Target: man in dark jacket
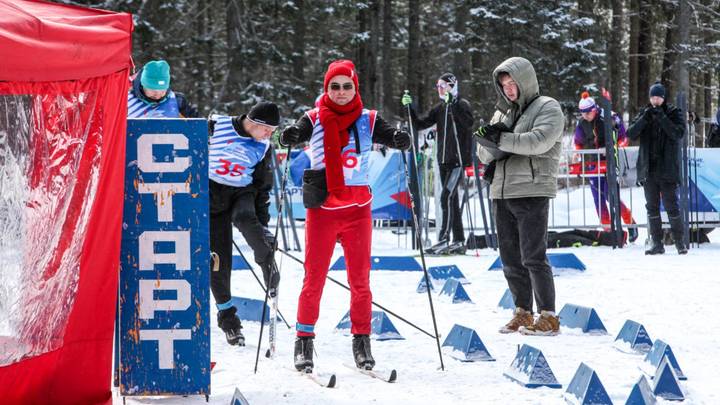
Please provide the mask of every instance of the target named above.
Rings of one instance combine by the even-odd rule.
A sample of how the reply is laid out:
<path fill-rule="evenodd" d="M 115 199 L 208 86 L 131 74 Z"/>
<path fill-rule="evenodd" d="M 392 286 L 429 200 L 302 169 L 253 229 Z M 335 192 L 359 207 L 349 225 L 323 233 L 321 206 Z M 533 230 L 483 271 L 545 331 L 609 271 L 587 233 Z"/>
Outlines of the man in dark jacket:
<path fill-rule="evenodd" d="M 242 327 L 231 299 L 230 287 L 232 263 L 232 225 L 237 228 L 253 251 L 255 260 L 260 266 L 271 295 L 280 280 L 274 258 L 274 236 L 267 228 L 269 220 L 269 194 L 272 187 L 272 153 L 269 139 L 279 123 L 279 109 L 274 103 L 260 102 L 252 108 L 248 114 L 234 117 L 214 115 L 210 117 L 211 137 L 209 142 L 210 214 L 210 249 L 219 256 L 219 270 L 211 272 L 211 290 L 216 301 L 218 326 L 225 332 L 228 343 L 235 345 L 244 345 L 244 337 L 241 332 Z"/>
<path fill-rule="evenodd" d="M 637 167 L 637 179 L 644 189 L 648 219 L 648 228 L 651 240 L 651 244 L 645 253 L 651 255 L 664 253 L 662 238 L 662 222 L 659 205 L 661 196 L 668 216 L 676 248 L 679 254 L 688 253 L 684 241 L 684 228 L 678 205 L 677 189 L 681 181 L 680 153 L 681 141 L 685 133 L 686 125 L 684 115 L 680 109 L 665 102 L 666 91 L 663 85 L 657 82 L 650 89 L 649 96 L 650 104 L 643 109 L 633 121 L 628 130 L 629 137 L 634 140 L 640 139 Z"/>
<path fill-rule="evenodd" d="M 461 210 L 458 194 L 458 188 L 463 180 L 463 168 L 472 165 L 471 151 L 473 147 L 472 128 L 474 121 L 470 104 L 466 99 L 460 98 L 458 93 L 459 85 L 455 76 L 451 73 L 442 74 L 436 84 L 439 96 L 442 101 L 435 106 L 424 117 L 418 117 L 412 107 L 412 97 L 406 93 L 402 98 L 402 103 L 405 107 L 409 105 L 415 128 L 421 130 L 436 125 L 437 129 L 436 145 L 442 191 L 440 198 L 442 210 L 442 223 L 438 243 L 429 249 L 428 253 L 464 254 L 466 249 Z M 452 243 L 450 243 L 450 233 L 452 229 Z"/>
<path fill-rule="evenodd" d="M 198 111 L 187 100 L 183 94 L 175 92 L 170 89 L 170 68 L 167 62 L 163 60 L 149 61 L 132 80 L 131 88 L 128 94 L 128 118 L 198 118 Z"/>

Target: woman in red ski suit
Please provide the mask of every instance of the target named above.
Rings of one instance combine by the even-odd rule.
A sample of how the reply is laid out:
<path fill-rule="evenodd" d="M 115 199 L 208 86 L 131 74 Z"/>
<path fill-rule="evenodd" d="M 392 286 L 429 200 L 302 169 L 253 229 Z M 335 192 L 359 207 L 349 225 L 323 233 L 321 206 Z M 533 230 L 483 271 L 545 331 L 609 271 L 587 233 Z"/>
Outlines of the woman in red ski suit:
<path fill-rule="evenodd" d="M 352 324 L 354 357 L 357 367 L 371 369 L 375 363 L 370 350 L 371 294 L 369 283 L 372 226 L 371 211 L 372 196 L 368 183 L 369 158 L 372 144 L 377 143 L 399 149 L 408 149 L 411 141 L 407 132 L 396 130 L 380 117 L 375 110 L 365 110 L 360 95 L 357 74 L 353 63 L 348 60 L 338 60 L 330 64 L 324 78 L 324 92 L 313 109 L 304 114 L 295 124 L 285 129 L 279 140 L 284 146 L 308 142 L 311 166 L 303 175 L 303 199 L 307 208 L 305 244 L 305 276 L 298 306 L 295 351 L 295 367 L 301 371 L 311 371 L 313 366 L 313 351 L 314 327 L 319 315 L 319 304 L 335 245 L 339 240 L 344 251 L 351 294 L 350 316 Z"/>

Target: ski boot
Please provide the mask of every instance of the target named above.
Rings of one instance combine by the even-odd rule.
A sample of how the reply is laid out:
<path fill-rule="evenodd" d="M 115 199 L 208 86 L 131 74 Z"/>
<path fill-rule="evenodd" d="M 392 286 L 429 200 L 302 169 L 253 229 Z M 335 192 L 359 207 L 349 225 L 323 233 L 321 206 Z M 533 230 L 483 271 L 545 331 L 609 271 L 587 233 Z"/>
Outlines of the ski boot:
<path fill-rule="evenodd" d="M 684 226 L 682 217 L 678 216 L 673 217 L 669 217 L 669 221 L 671 226 L 671 231 L 673 238 L 675 246 L 679 255 L 687 254 L 688 250 L 684 242 Z"/>
<path fill-rule="evenodd" d="M 447 254 L 452 255 L 463 255 L 466 253 L 467 249 L 465 242 L 461 241 L 456 241 L 449 245 L 447 249 Z"/>
<path fill-rule="evenodd" d="M 662 222 L 660 216 L 648 217 L 649 247 L 645 251 L 645 255 L 649 255 L 664 254 L 665 252 L 663 243 L 663 239 Z"/>
<path fill-rule="evenodd" d="M 228 344 L 240 346 L 245 346 L 245 339 L 241 331 L 242 327 L 240 319 L 236 314 L 236 307 L 231 307 L 231 308 L 219 311 L 217 315 L 218 326 L 222 329 L 225 334 Z"/>
<path fill-rule="evenodd" d="M 352 348 L 356 366 L 361 369 L 370 370 L 374 367 L 375 361 L 371 353 L 371 344 L 369 335 L 359 335 L 355 334 L 352 343 Z"/>
<path fill-rule="evenodd" d="M 637 239 L 639 235 L 638 233 L 638 229 L 635 227 L 628 227 L 628 241 L 631 243 L 635 242 Z"/>
<path fill-rule="evenodd" d="M 447 250 L 448 246 L 450 245 L 450 241 L 446 239 L 441 239 L 436 244 L 425 250 L 425 253 L 431 255 L 443 254 L 439 252 L 441 252 Z"/>
<path fill-rule="evenodd" d="M 294 365 L 297 370 L 302 372 L 311 373 L 314 367 L 313 358 L 314 345 L 313 342 L 314 338 L 310 336 L 298 336 L 295 341 L 294 354 Z"/>

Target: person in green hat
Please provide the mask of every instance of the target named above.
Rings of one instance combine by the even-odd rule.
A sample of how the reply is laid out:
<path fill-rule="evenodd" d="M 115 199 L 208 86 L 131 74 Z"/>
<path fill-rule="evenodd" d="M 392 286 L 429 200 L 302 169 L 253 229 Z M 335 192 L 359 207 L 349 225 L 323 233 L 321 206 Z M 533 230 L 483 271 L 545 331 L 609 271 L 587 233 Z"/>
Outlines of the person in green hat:
<path fill-rule="evenodd" d="M 132 79 L 132 85 L 128 95 L 128 118 L 194 118 L 198 117 L 197 109 L 190 104 L 182 93 L 176 92 L 170 89 L 170 68 L 166 60 L 154 60 L 147 63 Z"/>

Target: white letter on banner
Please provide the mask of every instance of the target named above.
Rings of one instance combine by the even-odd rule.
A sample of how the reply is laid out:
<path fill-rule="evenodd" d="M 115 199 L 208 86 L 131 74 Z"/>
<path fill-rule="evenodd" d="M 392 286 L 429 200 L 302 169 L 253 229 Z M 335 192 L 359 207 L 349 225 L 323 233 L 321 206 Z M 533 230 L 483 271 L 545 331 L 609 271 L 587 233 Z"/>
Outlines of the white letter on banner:
<path fill-rule="evenodd" d="M 161 279 L 159 280 L 139 280 L 139 298 L 138 309 L 140 319 L 153 319 L 155 311 L 183 311 L 188 309 L 191 304 L 191 286 L 188 281 L 180 279 Z M 172 300 L 154 300 L 154 291 L 169 291 L 173 289 L 176 293 L 176 299 Z"/>
<path fill-rule="evenodd" d="M 150 193 L 155 194 L 155 199 L 158 212 L 158 221 L 165 222 L 173 222 L 173 195 L 177 193 L 190 193 L 190 187 L 188 183 L 140 183 L 138 187 L 139 193 L 143 194 Z"/>
<path fill-rule="evenodd" d="M 189 142 L 187 137 L 182 134 L 142 134 L 137 141 L 138 167 L 144 172 L 156 173 L 183 172 L 190 166 L 190 159 L 187 157 L 174 157 L 173 161 L 169 162 L 156 162 L 153 153 L 153 145 L 173 145 L 173 151 L 180 150 L 187 150 Z"/>
<path fill-rule="evenodd" d="M 173 342 L 176 340 L 191 340 L 191 329 L 167 329 L 165 330 L 140 330 L 139 335 L 140 340 L 158 340 L 159 369 L 174 369 L 174 355 Z"/>
<path fill-rule="evenodd" d="M 187 231 L 146 231 L 141 234 L 139 238 L 139 270 L 154 270 L 154 264 L 175 264 L 176 271 L 191 270 L 190 243 L 190 230 Z M 174 242 L 175 246 L 175 253 L 155 253 L 154 242 Z"/>

